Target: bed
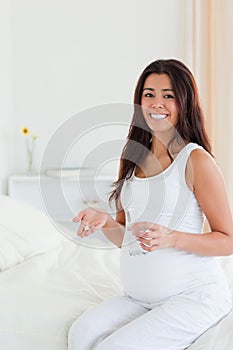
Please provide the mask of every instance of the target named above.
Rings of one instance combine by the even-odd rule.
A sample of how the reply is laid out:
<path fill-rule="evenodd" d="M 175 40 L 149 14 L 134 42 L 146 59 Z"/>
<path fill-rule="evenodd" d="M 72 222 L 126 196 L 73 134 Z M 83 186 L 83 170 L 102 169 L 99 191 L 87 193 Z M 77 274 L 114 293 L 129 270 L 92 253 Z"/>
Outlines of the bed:
<path fill-rule="evenodd" d="M 109 297 L 122 291 L 118 267 L 120 250 L 117 248 L 113 249 L 94 249 L 78 244 L 66 238 L 58 231 L 45 214 L 23 203 L 1 194 L 0 199 L 1 214 L 0 219 L 0 308 L 1 312 L 0 321 L 0 348 L 6 350 L 67 350 L 67 334 L 72 323 L 82 312 Z M 228 316 L 201 336 L 189 349 L 194 350 L 233 350 L 233 311 Z M 233 292 L 233 256 L 219 259 L 227 276 L 232 292 Z"/>

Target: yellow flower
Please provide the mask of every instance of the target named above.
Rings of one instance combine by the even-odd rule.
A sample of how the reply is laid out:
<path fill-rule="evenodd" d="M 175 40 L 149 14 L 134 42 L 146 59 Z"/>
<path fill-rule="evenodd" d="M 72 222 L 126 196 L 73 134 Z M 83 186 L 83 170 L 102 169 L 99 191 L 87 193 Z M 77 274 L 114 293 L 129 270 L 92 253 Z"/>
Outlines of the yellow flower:
<path fill-rule="evenodd" d="M 23 127 L 21 130 L 22 134 L 27 137 L 25 138 L 26 146 L 26 147 L 28 159 L 28 172 L 32 172 L 33 166 L 33 159 L 35 148 L 35 142 L 38 137 L 36 134 L 30 134 L 29 130 L 27 127 Z"/>
<path fill-rule="evenodd" d="M 29 129 L 25 127 L 23 127 L 22 130 L 23 135 L 29 135 Z"/>

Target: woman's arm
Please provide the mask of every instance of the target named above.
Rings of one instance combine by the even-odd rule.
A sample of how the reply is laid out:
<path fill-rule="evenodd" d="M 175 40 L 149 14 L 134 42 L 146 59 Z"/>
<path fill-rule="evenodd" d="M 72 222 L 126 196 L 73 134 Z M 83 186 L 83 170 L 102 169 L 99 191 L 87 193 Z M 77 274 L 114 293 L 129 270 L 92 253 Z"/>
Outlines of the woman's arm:
<path fill-rule="evenodd" d="M 121 208 L 116 211 L 116 216 L 115 221 L 111 216 L 109 219 L 106 223 L 102 228 L 102 231 L 106 237 L 108 239 L 113 243 L 120 248 L 122 247 L 123 237 L 124 239 L 125 227 L 125 213 L 123 209 L 119 197 L 117 200 L 116 207 Z M 118 179 L 121 177 L 123 164 L 121 157 L 119 168 Z"/>
<path fill-rule="evenodd" d="M 125 219 L 124 210 L 119 210 L 116 215 L 116 219 L 114 219 L 110 216 L 106 223 L 102 228 L 102 231 L 108 240 L 109 240 L 114 244 L 120 248 L 121 248 L 125 230 Z"/>
<path fill-rule="evenodd" d="M 175 248 L 206 256 L 220 256 L 233 254 L 233 226 L 232 217 L 222 174 L 211 156 L 206 152 L 202 150 L 196 150 L 191 153 L 189 165 L 193 172 L 193 190 L 198 202 L 208 221 L 211 232 L 204 234 L 193 234 L 175 231 L 173 232 L 174 244 Z"/>
<path fill-rule="evenodd" d="M 125 229 L 124 225 L 125 219 L 123 210 L 119 211 L 116 215 L 116 220 L 108 213 L 99 209 L 91 208 L 86 208 L 79 213 L 73 220 L 74 223 L 80 222 L 79 228 L 76 234 L 81 237 L 86 237 L 94 232 L 100 228 L 108 240 L 109 240 L 114 244 L 121 248 Z"/>
<path fill-rule="evenodd" d="M 124 236 L 125 230 L 125 215 L 123 210 L 119 198 L 117 205 L 119 209 L 116 214 L 115 220 L 109 213 L 99 210 L 100 209 L 89 208 L 82 210 L 73 220 L 73 222 L 81 222 L 77 234 L 81 237 L 85 237 L 92 233 L 97 229 L 101 229 L 105 236 L 110 241 L 118 247 L 121 248 Z M 120 161 L 119 176 L 120 176 L 122 169 L 122 161 Z M 86 229 L 86 227 L 87 226 L 90 228 Z"/>

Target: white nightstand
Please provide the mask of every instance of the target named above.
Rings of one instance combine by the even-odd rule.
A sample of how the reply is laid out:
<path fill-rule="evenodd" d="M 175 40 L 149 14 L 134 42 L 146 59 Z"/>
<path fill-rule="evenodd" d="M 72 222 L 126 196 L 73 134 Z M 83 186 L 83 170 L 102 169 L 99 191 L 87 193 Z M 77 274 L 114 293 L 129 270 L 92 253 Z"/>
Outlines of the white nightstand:
<path fill-rule="evenodd" d="M 71 177 L 59 178 L 43 175 L 44 176 L 34 175 L 13 175 L 9 177 L 8 186 L 8 193 L 10 197 L 23 201 L 35 207 L 40 210 L 47 212 L 53 219 L 65 222 L 70 220 L 72 217 L 89 204 L 90 205 L 98 204 L 102 207 L 108 208 L 108 193 L 112 190 L 111 186 L 114 180 L 113 176 L 103 176 L 95 178 L 96 179 L 85 177 L 81 181 L 76 177 Z"/>
<path fill-rule="evenodd" d="M 109 175 L 94 178 L 84 177 L 81 182 L 77 177 L 71 177 L 59 178 L 43 175 L 44 176 L 34 175 L 13 175 L 9 177 L 8 186 L 8 192 L 9 196 L 16 199 L 27 203 L 42 211 L 46 212 L 52 221 L 62 234 L 75 241 L 93 248 L 92 239 L 97 237 L 103 243 L 96 248 L 104 248 L 108 247 L 112 249 L 112 245 L 105 237 L 101 230 L 98 230 L 93 234 L 83 240 L 79 238 L 76 233 L 79 225 L 72 223 L 72 218 L 81 210 L 89 205 L 99 207 L 106 209 L 110 212 L 110 208 L 108 204 L 108 194 L 112 189 L 111 184 L 115 181 L 114 177 Z"/>

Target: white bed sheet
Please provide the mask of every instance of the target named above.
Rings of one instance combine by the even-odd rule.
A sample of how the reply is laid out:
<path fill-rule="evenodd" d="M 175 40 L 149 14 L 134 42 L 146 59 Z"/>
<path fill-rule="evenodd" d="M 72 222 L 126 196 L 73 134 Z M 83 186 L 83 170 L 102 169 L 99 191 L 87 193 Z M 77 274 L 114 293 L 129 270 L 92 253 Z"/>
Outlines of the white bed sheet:
<path fill-rule="evenodd" d="M 6 350 L 61 350 L 67 349 L 67 338 L 68 330 L 74 320 L 86 309 L 98 303 L 122 289 L 118 275 L 116 260 L 120 254 L 116 251 L 97 251 L 82 247 L 68 241 L 61 244 L 60 248 L 45 254 L 38 255 L 2 272 L 0 276 L 0 348 Z"/>
<path fill-rule="evenodd" d="M 121 284 L 119 276 L 119 249 L 93 249 L 78 245 L 66 239 L 60 234 L 55 231 L 48 219 L 38 212 L 19 203 L 0 196 L 0 205 L 5 216 L 0 218 L 0 238 L 2 233 L 1 227 L 4 223 L 4 240 L 7 241 L 6 230 L 24 235 L 22 241 L 17 239 L 14 241 L 12 234 L 8 243 L 12 245 L 19 253 L 14 262 L 10 259 L 6 265 L 8 251 L 3 241 L 0 251 L 3 257 L 0 275 L 0 348 L 6 350 L 67 350 L 67 335 L 72 322 L 85 310 L 111 296 L 122 292 Z M 233 313 L 230 314 L 200 337 L 190 348 L 190 350 L 233 350 Z M 220 258 L 228 279 L 233 292 L 233 257 Z M 12 215 L 14 211 L 14 222 L 9 221 Z M 18 219 L 16 213 L 20 213 Z M 4 209 L 1 204 L 5 204 Z M 23 249 L 19 249 L 21 244 Z"/>

